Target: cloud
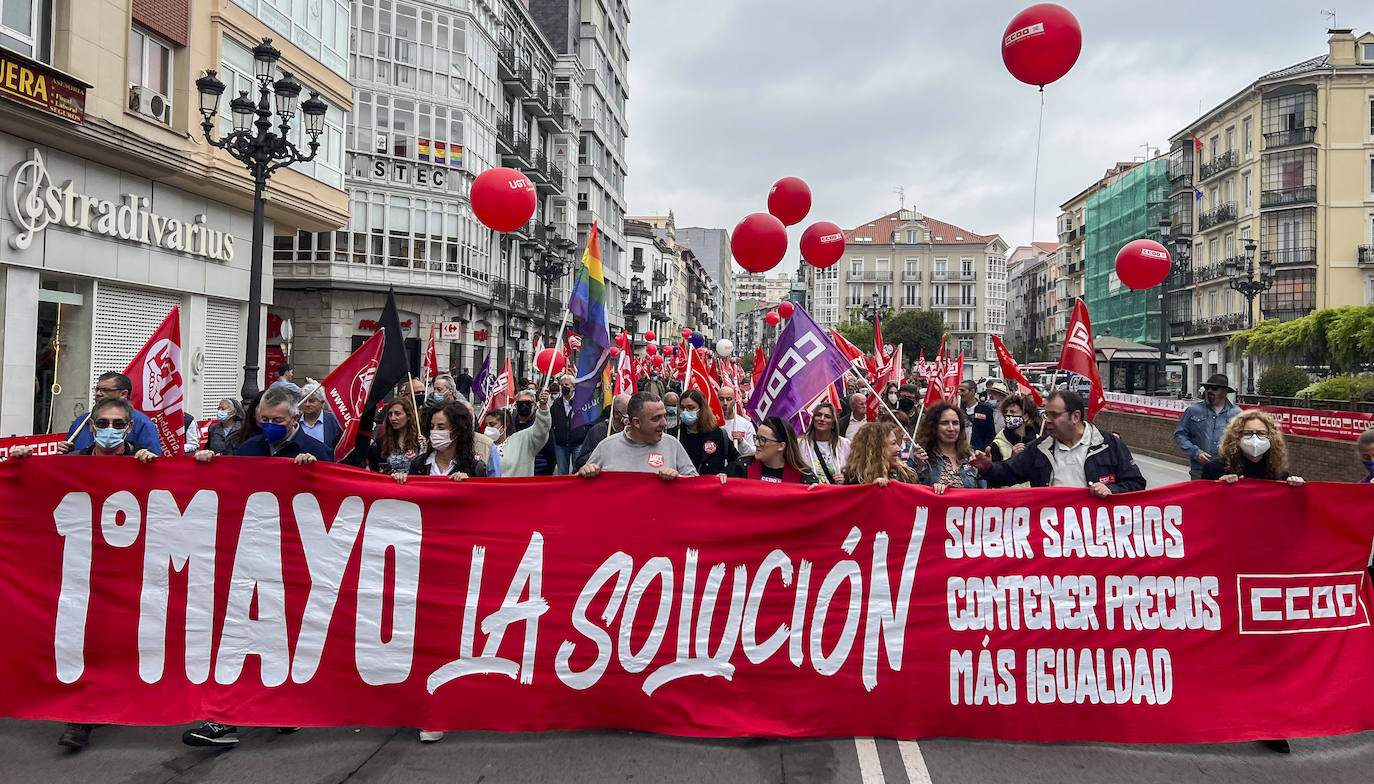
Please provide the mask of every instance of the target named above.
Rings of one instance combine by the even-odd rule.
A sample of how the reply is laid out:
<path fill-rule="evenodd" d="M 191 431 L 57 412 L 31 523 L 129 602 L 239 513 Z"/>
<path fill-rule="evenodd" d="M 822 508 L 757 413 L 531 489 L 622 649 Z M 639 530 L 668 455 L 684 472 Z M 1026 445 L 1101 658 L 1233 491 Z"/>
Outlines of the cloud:
<path fill-rule="evenodd" d="M 811 220 L 830 220 L 849 228 L 897 208 L 896 186 L 905 188 L 907 205 L 979 233 L 1000 233 L 1013 245 L 1030 241 L 1039 92 L 1014 80 L 1002 67 L 998 46 L 1005 24 L 1028 2 L 929 3 L 864 0 L 839 4 L 814 0 L 705 0 L 696 4 L 645 2 L 632 6 L 627 194 L 632 215 L 674 211 L 680 224 L 731 227 L 749 212 L 762 211 L 770 184 L 785 175 L 802 176 L 814 190 Z M 1084 29 L 1084 51 L 1071 74 L 1046 88 L 1034 240 L 1053 240 L 1058 206 L 1100 177 L 1113 163 L 1144 155 L 1144 144 L 1167 151 L 1169 136 L 1261 75 L 1326 52 L 1326 20 L 1315 3 L 1280 0 L 1124 4 L 1099 1 L 1069 4 Z"/>

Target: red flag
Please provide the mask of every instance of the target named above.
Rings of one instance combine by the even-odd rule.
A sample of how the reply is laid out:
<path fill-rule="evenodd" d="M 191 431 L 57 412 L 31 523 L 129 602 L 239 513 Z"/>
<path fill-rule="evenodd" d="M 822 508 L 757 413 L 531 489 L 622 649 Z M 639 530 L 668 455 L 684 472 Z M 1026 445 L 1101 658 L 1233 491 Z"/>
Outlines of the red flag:
<path fill-rule="evenodd" d="M 179 307 L 174 307 L 123 371 L 133 384 L 130 402 L 135 409 L 148 416 L 156 426 L 163 456 L 182 455 L 184 443 L 183 382 L 179 319 Z"/>
<path fill-rule="evenodd" d="M 831 327 L 830 332 L 832 340 L 838 349 L 849 359 L 854 367 L 867 369 L 868 365 L 866 354 L 839 333 Z"/>
<path fill-rule="evenodd" d="M 943 391 L 946 400 L 957 403 L 959 395 L 957 391 L 962 379 L 964 367 L 964 352 L 961 348 L 959 356 L 953 363 L 947 365 Z"/>
<path fill-rule="evenodd" d="M 719 424 L 724 421 L 723 410 L 721 406 L 717 392 L 717 386 L 712 380 L 706 363 L 698 361 L 694 358 L 690 371 L 690 376 L 685 385 L 685 389 L 695 388 L 701 391 L 707 400 L 708 406 Z"/>
<path fill-rule="evenodd" d="M 998 336 L 993 335 L 992 339 L 997 356 L 1004 378 L 1015 381 L 1018 393 L 1032 395 L 1037 406 L 1043 406 L 1043 399 L 1037 390 L 1030 384 L 1021 371 L 1011 352 L 1007 348 Z"/>
<path fill-rule="evenodd" d="M 923 409 L 927 409 L 934 404 L 943 400 L 946 396 L 944 387 L 946 379 L 945 372 L 946 361 L 945 356 L 945 340 L 947 336 L 942 336 L 942 340 L 929 373 L 926 379 L 928 384 L 927 389 L 922 405 Z"/>
<path fill-rule="evenodd" d="M 876 361 L 876 366 L 875 370 L 879 373 L 886 371 L 888 363 L 888 358 L 886 354 L 882 337 L 880 321 L 879 317 L 875 312 L 874 321 L 874 357 Z"/>
<path fill-rule="evenodd" d="M 1090 379 L 1092 385 L 1088 403 L 1088 419 L 1092 420 L 1098 411 L 1104 407 L 1106 403 L 1102 382 L 1098 371 L 1089 313 L 1082 299 L 1078 298 L 1075 303 L 1058 364 L 1059 369 L 1078 373 Z"/>
<path fill-rule="evenodd" d="M 902 355 L 903 357 L 904 344 L 898 344 L 890 361 L 884 370 L 883 374 L 875 378 L 872 382 L 876 389 L 883 390 L 889 381 L 901 386 L 904 381 L 903 364 Z M 877 417 L 880 406 L 879 401 L 870 394 L 867 405 L 868 418 L 873 420 Z"/>
<path fill-rule="evenodd" d="M 355 447 L 355 436 L 379 366 L 385 343 L 385 330 L 378 330 L 320 383 L 324 391 L 326 403 L 342 427 L 342 433 L 335 448 L 335 459 L 340 461 Z"/>
<path fill-rule="evenodd" d="M 751 376 L 751 388 L 757 387 L 767 362 L 767 358 L 763 348 L 760 346 L 755 349 L 754 361 Z"/>
<path fill-rule="evenodd" d="M 622 351 L 619 353 L 614 384 L 614 394 L 635 394 L 637 390 L 635 377 L 629 352 Z"/>
<path fill-rule="evenodd" d="M 435 336 L 436 324 L 432 322 L 426 352 L 422 369 L 422 381 L 426 386 L 430 386 L 439 373 L 435 343 Z"/>

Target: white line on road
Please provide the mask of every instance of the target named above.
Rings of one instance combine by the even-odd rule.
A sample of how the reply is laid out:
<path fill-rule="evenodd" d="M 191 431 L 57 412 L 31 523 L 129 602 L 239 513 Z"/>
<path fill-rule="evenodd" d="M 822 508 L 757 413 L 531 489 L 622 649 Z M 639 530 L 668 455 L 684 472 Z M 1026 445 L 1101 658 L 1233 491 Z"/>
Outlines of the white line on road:
<path fill-rule="evenodd" d="M 875 740 L 871 737 L 854 737 L 862 784 L 885 784 L 885 779 Z"/>
<path fill-rule="evenodd" d="M 916 741 L 897 741 L 909 784 L 931 784 L 931 779 L 922 754 Z"/>

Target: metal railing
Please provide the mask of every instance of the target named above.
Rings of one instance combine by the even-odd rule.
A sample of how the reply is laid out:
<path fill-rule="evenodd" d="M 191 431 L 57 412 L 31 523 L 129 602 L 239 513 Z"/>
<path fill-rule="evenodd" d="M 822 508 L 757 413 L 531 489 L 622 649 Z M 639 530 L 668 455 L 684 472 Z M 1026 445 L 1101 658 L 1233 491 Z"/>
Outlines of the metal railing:
<path fill-rule="evenodd" d="M 1316 127 L 1308 127 L 1288 129 L 1263 134 L 1264 143 L 1266 151 L 1278 148 L 1314 142 Z"/>
<path fill-rule="evenodd" d="M 1237 206 L 1235 202 L 1226 202 L 1215 207 L 1199 216 L 1199 229 L 1204 231 L 1224 223 L 1236 220 L 1237 214 Z"/>
<path fill-rule="evenodd" d="M 1216 175 L 1236 166 L 1240 160 L 1238 150 L 1232 149 L 1214 157 L 1206 163 L 1201 165 L 1199 169 L 1199 181 L 1205 181 Z"/>
<path fill-rule="evenodd" d="M 1283 206 L 1313 202 L 1316 202 L 1316 186 L 1312 186 L 1262 191 L 1261 198 L 1261 206 L 1265 208 L 1279 206 Z"/>
<path fill-rule="evenodd" d="M 1374 264 L 1374 245 L 1360 245 L 1357 250 L 1358 265 L 1367 265 Z"/>

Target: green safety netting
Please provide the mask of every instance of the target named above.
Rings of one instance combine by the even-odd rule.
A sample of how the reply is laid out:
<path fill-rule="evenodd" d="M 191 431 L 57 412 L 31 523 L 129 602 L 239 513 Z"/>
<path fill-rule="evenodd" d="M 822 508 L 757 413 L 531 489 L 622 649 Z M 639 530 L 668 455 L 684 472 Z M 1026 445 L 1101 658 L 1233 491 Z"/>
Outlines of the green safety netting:
<path fill-rule="evenodd" d="M 1085 213 L 1085 298 L 1095 334 L 1113 336 L 1150 345 L 1158 345 L 1160 330 L 1159 289 L 1133 291 L 1120 283 L 1115 274 L 1115 257 L 1121 247 L 1133 240 L 1141 238 L 1160 239 L 1158 228 L 1160 219 L 1168 214 L 1169 188 L 1166 159 L 1157 158 L 1131 170 L 1118 180 L 1089 197 Z"/>

